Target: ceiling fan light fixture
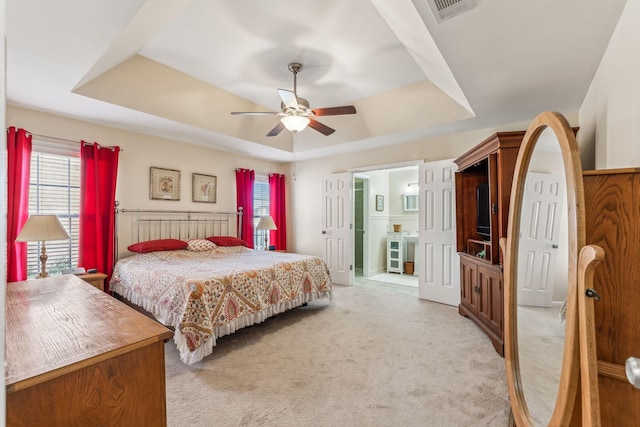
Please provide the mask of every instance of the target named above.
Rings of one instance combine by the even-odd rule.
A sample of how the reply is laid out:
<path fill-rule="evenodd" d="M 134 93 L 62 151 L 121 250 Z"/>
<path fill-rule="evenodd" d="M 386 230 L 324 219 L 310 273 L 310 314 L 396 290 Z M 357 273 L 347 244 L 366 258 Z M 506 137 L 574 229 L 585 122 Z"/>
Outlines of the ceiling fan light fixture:
<path fill-rule="evenodd" d="M 293 115 L 288 116 L 281 117 L 281 122 L 286 128 L 288 130 L 292 132 L 298 132 L 304 130 L 310 122 L 310 120 L 308 117 Z"/>

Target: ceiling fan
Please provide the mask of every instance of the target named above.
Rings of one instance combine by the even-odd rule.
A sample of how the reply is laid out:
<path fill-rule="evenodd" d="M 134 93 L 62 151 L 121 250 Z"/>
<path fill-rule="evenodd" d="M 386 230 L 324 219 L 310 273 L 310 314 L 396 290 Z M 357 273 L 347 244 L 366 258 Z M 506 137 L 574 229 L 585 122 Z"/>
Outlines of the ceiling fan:
<path fill-rule="evenodd" d="M 292 132 L 298 132 L 303 130 L 308 126 L 327 136 L 335 132 L 335 130 L 315 120 L 314 117 L 322 116 L 337 115 L 355 114 L 356 110 L 354 106 L 347 106 L 311 109 L 309 102 L 305 99 L 297 96 L 297 75 L 303 68 L 302 64 L 296 63 L 290 63 L 287 68 L 293 73 L 294 79 L 294 84 L 293 91 L 282 89 L 277 89 L 278 94 L 282 100 L 280 112 L 231 112 L 232 115 L 271 115 L 280 116 L 280 123 L 267 134 L 268 137 L 276 136 L 285 128 Z"/>

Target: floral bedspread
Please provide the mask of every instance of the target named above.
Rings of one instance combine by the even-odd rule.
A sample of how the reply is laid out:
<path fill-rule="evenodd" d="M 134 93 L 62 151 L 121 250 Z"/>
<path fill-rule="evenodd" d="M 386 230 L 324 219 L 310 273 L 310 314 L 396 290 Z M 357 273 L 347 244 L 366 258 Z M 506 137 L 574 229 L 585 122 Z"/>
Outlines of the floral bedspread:
<path fill-rule="evenodd" d="M 137 254 L 117 261 L 110 284 L 111 290 L 149 311 L 162 323 L 175 328 L 174 338 L 183 362 L 191 365 L 211 353 L 217 338 L 231 333 L 240 328 L 261 322 L 267 318 L 315 299 L 332 297 L 332 283 L 327 267 L 321 258 L 305 255 L 253 250 L 238 247 L 237 250 L 218 250 L 195 252 L 187 250 L 165 251 Z"/>

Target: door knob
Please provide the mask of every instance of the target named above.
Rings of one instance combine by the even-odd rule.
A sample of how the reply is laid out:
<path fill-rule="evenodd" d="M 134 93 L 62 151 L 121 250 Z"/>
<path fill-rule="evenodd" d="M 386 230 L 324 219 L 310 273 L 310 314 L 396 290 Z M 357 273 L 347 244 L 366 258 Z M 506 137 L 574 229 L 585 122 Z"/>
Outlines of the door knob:
<path fill-rule="evenodd" d="M 326 231 L 324 230 L 323 229 L 322 234 L 326 234 Z"/>
<path fill-rule="evenodd" d="M 629 357 L 626 361 L 626 375 L 628 380 L 635 388 L 640 389 L 640 358 L 633 357 Z"/>

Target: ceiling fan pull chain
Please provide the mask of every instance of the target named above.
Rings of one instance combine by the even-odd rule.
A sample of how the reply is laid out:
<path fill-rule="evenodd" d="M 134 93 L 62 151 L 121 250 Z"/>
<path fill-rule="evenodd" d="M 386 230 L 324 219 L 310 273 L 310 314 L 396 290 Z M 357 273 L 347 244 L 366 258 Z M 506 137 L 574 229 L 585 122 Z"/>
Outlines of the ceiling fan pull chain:
<path fill-rule="evenodd" d="M 297 71 L 293 71 L 294 79 L 293 91 L 295 96 L 297 97 Z"/>

